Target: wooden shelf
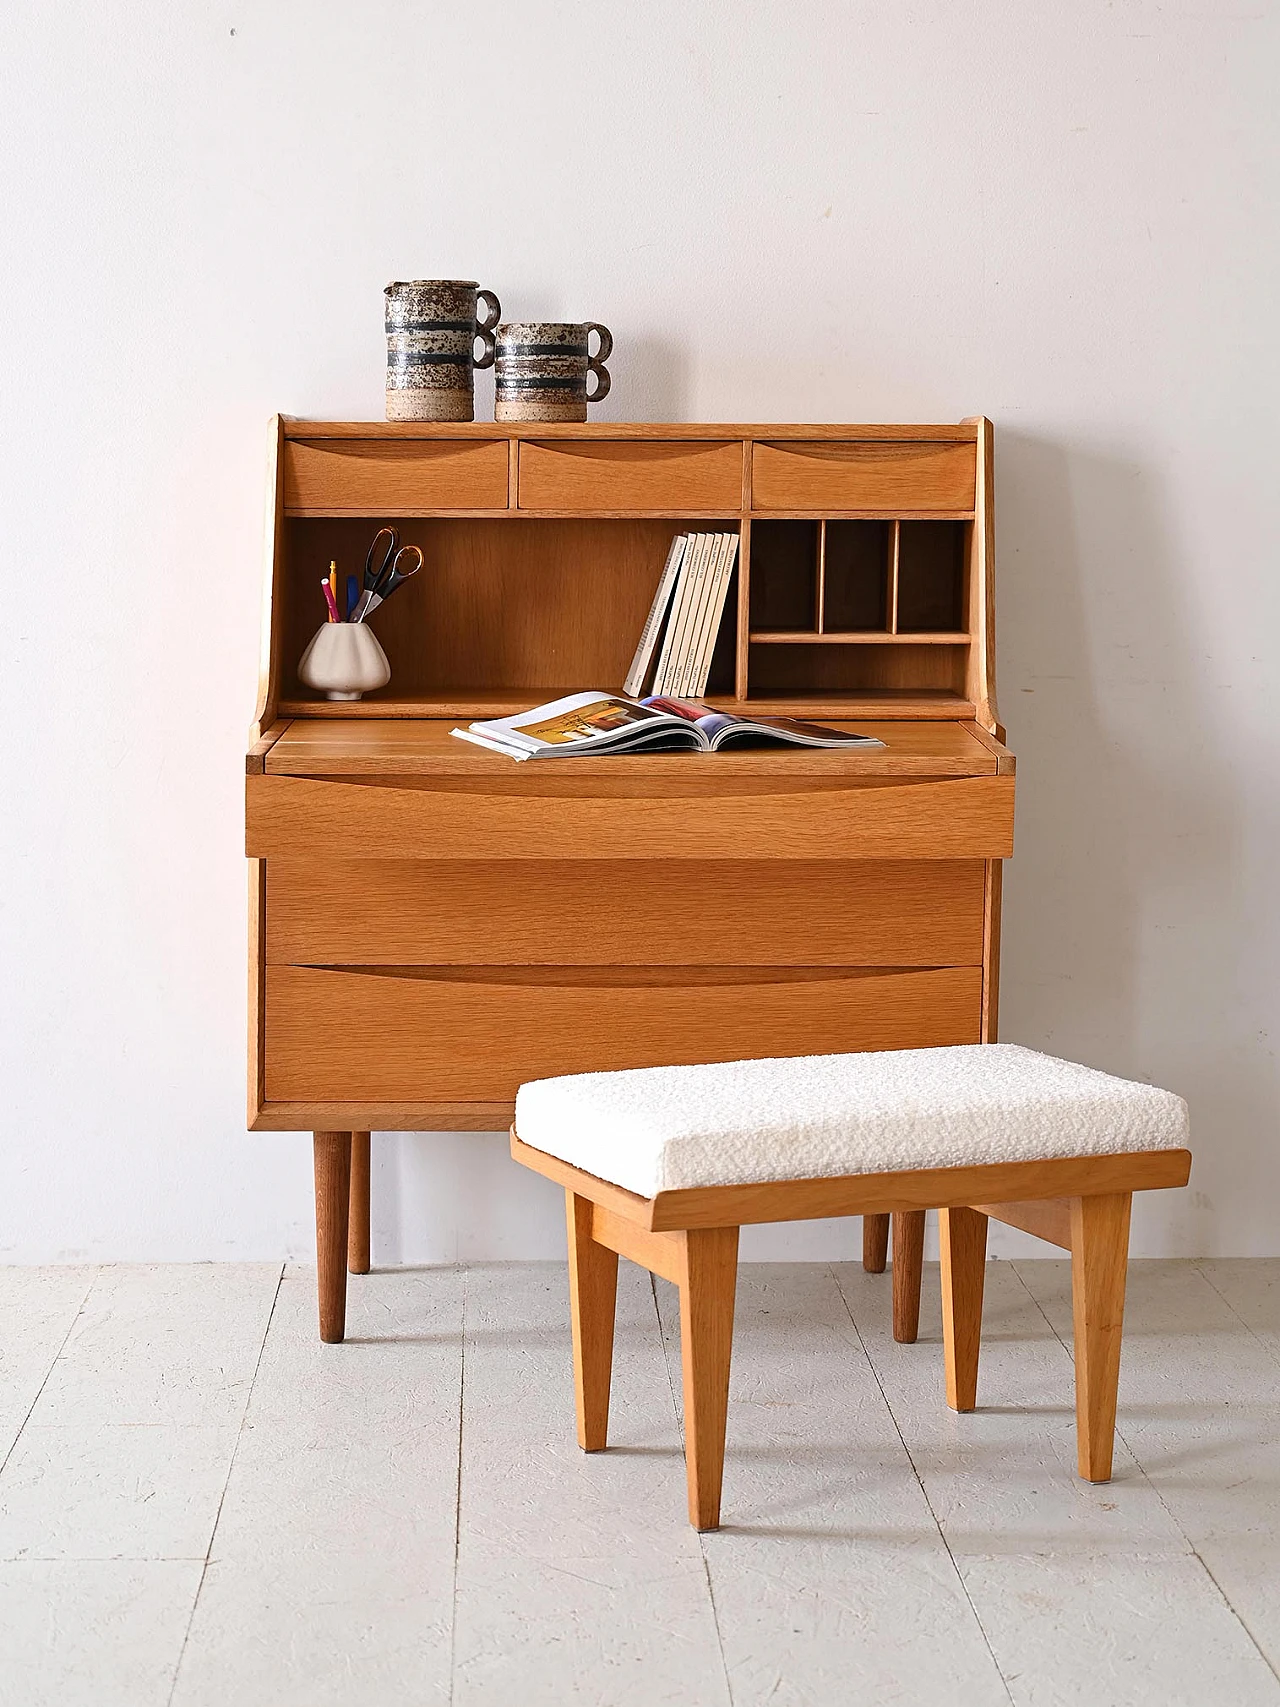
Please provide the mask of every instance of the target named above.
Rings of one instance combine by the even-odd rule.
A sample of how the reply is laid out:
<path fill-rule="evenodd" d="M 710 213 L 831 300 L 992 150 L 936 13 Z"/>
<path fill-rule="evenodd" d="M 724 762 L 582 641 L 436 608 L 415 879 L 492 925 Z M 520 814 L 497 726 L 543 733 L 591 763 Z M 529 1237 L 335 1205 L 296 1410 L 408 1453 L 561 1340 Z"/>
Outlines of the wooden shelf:
<path fill-rule="evenodd" d="M 752 695 L 746 701 L 722 702 L 721 708 L 749 714 L 853 719 L 872 718 L 891 720 L 902 718 L 929 720 L 972 720 L 975 715 L 975 703 L 956 692 L 890 688 L 879 688 L 845 693 L 834 691 L 791 696 Z"/>
<path fill-rule="evenodd" d="M 917 511 L 880 508 L 876 509 L 839 510 L 829 507 L 820 511 L 761 511 L 728 506 L 702 510 L 668 505 L 661 507 L 598 508 L 590 511 L 592 517 L 606 519 L 657 519 L 679 524 L 689 521 L 735 523 L 747 520 L 769 523 L 781 521 L 884 521 L 965 522 L 974 520 L 974 511 Z M 396 515 L 418 519 L 451 519 L 521 521 L 580 519 L 584 513 L 581 509 L 534 508 L 511 505 L 498 508 L 478 509 L 421 505 L 396 501 Z M 369 520 L 373 532 L 383 517 L 374 514 L 367 503 L 350 506 L 316 506 L 289 504 L 284 511 L 289 518 Z"/>
<path fill-rule="evenodd" d="M 288 440 L 363 439 L 394 441 L 408 439 L 539 439 L 664 441 L 695 440 L 802 440 L 975 443 L 980 425 L 975 418 L 954 424 L 886 423 L 637 423 L 603 422 L 580 423 L 412 422 L 316 420 L 285 415 L 278 417 L 283 437 Z"/>
<path fill-rule="evenodd" d="M 575 690 L 571 687 L 550 689 L 476 687 L 435 691 L 374 693 L 359 701 L 331 701 L 321 698 L 295 697 L 282 700 L 279 709 L 281 717 L 394 718 L 447 718 L 470 719 L 507 716 Z"/>
<path fill-rule="evenodd" d="M 358 702 L 300 698 L 281 700 L 278 710 L 281 718 L 354 718 L 361 719 L 432 718 L 468 720 L 509 715 L 578 689 L 569 685 L 561 688 L 515 690 L 484 688 L 437 693 L 374 695 Z M 762 696 L 741 700 L 719 695 L 703 695 L 705 703 L 720 711 L 745 714 L 855 718 L 972 719 L 975 705 L 960 694 L 899 689 L 876 689 L 852 693 L 839 692 Z"/>
<path fill-rule="evenodd" d="M 971 638 L 967 632 L 938 632 L 892 633 L 881 631 L 857 632 L 753 631 L 749 636 L 751 644 L 882 645 L 911 645 L 930 644 L 951 645 L 968 644 Z"/>

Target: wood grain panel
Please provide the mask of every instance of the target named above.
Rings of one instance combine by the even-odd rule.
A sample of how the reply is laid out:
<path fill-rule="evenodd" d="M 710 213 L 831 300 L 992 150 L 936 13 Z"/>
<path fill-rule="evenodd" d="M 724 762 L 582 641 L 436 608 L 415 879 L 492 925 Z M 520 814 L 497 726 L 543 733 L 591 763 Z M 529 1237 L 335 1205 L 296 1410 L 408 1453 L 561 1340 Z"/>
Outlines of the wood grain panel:
<path fill-rule="evenodd" d="M 500 1132 L 509 1129 L 514 1115 L 514 1097 L 499 1102 L 404 1100 L 365 1100 L 357 1103 L 337 1100 L 264 1102 L 257 1115 L 248 1122 L 250 1131 L 313 1131 L 322 1129 L 325 1121 L 345 1121 L 344 1129 L 357 1129 L 357 1122 L 372 1130 Z"/>
<path fill-rule="evenodd" d="M 510 1134 L 513 1159 L 647 1229 L 662 1231 L 970 1205 L 980 1201 L 992 1204 L 1186 1186 L 1191 1168 L 1191 1151 L 1180 1149 L 765 1182 L 671 1190 L 647 1199 L 578 1169 L 559 1158 L 524 1144 L 512 1127 Z"/>
<path fill-rule="evenodd" d="M 729 779 L 870 776 L 936 777 L 993 774 L 1013 769 L 1013 756 L 973 724 L 831 720 L 834 727 L 877 737 L 884 746 L 843 750 L 743 748 L 716 753 L 714 773 L 699 769 L 696 756 L 632 754 L 593 759 L 576 757 L 560 772 L 560 789 L 577 792 L 606 775 L 634 784 L 650 777 L 698 777 L 700 786 Z M 510 760 L 452 737 L 457 717 L 372 720 L 310 717 L 275 726 L 280 732 L 253 772 L 323 776 L 363 774 L 378 777 L 419 774 L 483 777 L 517 774 Z M 538 769 L 535 791 L 551 788 L 545 763 Z M 506 710 L 526 709 L 528 700 L 513 697 Z"/>
<path fill-rule="evenodd" d="M 742 449 L 734 442 L 598 441 L 546 443 L 526 441 L 519 446 L 518 502 L 522 510 L 706 510 L 738 514 L 742 500 Z"/>
<path fill-rule="evenodd" d="M 284 455 L 284 500 L 286 513 L 376 516 L 436 509 L 505 509 L 508 501 L 508 450 L 505 441 L 427 440 L 414 438 L 391 441 L 366 439 L 309 441 L 287 440 Z"/>
<path fill-rule="evenodd" d="M 816 442 L 758 443 L 753 447 L 752 506 L 754 510 L 817 510 L 884 511 L 888 516 L 920 511 L 971 512 L 975 499 L 976 461 L 974 445 L 936 442 Z"/>
<path fill-rule="evenodd" d="M 978 1203 L 971 1207 L 989 1218 L 1018 1229 L 1067 1250 L 1071 1249 L 1070 1203 L 1065 1199 L 1046 1199 L 1037 1201 L 996 1204 Z"/>
<path fill-rule="evenodd" d="M 340 1100 L 406 1098 L 501 1100 L 512 1096 L 521 1082 L 536 1077 L 660 1064 L 973 1042 L 980 1029 L 981 973 L 977 967 L 890 973 L 869 972 L 691 976 L 687 969 L 665 970 L 661 982 L 602 968 L 597 979 L 575 978 L 567 968 L 521 979 L 517 970 L 483 980 L 476 970 L 451 974 L 423 969 L 345 970 L 274 966 L 266 974 L 266 1092 L 268 1099 Z"/>
<path fill-rule="evenodd" d="M 318 856 L 303 860 L 273 858 L 267 862 L 267 961 L 274 964 L 466 964 L 922 966 L 979 964 L 982 957 L 985 865 L 983 861 L 837 862 L 687 862 L 674 871 L 666 862 L 328 860 Z"/>
<path fill-rule="evenodd" d="M 809 439 L 974 442 L 978 432 L 974 418 L 953 424 L 813 423 L 630 423 L 608 422 L 570 423 L 497 423 L 485 420 L 469 423 L 358 421 L 323 421 L 283 416 L 285 435 L 294 440 L 365 438 L 386 441 L 447 438 L 488 439 L 560 439 L 585 441 Z"/>
<path fill-rule="evenodd" d="M 653 859 L 915 859 L 1004 858 L 1012 852 L 1014 777 L 1000 775 L 919 783 L 801 789 L 763 794 L 715 792 L 712 780 L 701 796 L 664 798 L 655 795 L 547 796 L 490 791 L 487 785 L 395 787 L 368 782 L 263 775 L 246 777 L 246 850 L 249 856 L 306 855 L 322 847 L 335 856 L 460 859 Z"/>

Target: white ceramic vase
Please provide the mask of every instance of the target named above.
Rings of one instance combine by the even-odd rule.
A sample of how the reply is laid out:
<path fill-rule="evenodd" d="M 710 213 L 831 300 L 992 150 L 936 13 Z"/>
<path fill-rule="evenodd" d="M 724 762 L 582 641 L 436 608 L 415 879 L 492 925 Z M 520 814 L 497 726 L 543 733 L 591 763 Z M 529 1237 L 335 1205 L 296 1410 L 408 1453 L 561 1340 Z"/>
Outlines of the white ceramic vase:
<path fill-rule="evenodd" d="M 299 678 L 303 684 L 324 694 L 327 699 L 335 701 L 356 701 L 365 693 L 386 686 L 391 674 L 388 660 L 375 634 L 365 623 L 327 622 L 319 627 L 303 654 L 298 667 Z"/>

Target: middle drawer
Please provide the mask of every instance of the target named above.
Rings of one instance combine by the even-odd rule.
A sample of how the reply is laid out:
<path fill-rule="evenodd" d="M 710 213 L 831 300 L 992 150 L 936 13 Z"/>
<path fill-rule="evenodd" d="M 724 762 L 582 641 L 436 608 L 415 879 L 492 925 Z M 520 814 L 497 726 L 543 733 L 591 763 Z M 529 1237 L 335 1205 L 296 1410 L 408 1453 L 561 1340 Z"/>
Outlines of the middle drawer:
<path fill-rule="evenodd" d="M 739 441 L 622 441 L 565 439 L 548 441 L 523 440 L 519 446 L 518 501 L 521 510 L 560 509 L 573 511 L 648 510 L 738 512 L 742 504 L 743 446 Z"/>
<path fill-rule="evenodd" d="M 982 860 L 876 861 L 551 861 L 449 861 L 273 857 L 267 859 L 266 952 L 268 963 L 304 965 L 703 965 L 914 966 L 979 964 L 982 958 L 984 871 Z"/>

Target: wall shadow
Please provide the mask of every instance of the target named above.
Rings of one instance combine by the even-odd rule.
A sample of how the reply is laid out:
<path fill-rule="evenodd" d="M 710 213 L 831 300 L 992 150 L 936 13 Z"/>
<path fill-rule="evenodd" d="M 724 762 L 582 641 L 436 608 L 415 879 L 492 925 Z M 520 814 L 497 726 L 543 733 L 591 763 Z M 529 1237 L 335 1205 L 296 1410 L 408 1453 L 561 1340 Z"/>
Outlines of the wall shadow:
<path fill-rule="evenodd" d="M 1276 1124 L 1274 1056 L 1244 1031 L 1245 994 L 1239 987 L 1263 897 L 1248 898 L 1244 854 L 1246 800 L 1230 755 L 1232 732 L 1209 690 L 1212 677 L 1195 624 L 1199 602 L 1212 596 L 1212 565 L 1190 562 L 1170 528 L 1167 495 L 1151 466 L 1121 447 L 1073 446 L 1003 429 L 997 433 L 997 588 L 1000 710 L 1019 762 L 1015 856 L 1006 866 L 1000 1036 L 1177 1090 L 1191 1105 L 1197 1163 L 1190 1192 L 1141 1195 L 1135 1203 L 1135 1248 L 1187 1255 L 1269 1248 L 1266 1176 L 1276 1171 L 1269 1138 Z"/>
<path fill-rule="evenodd" d="M 610 395 L 601 405 L 589 408 L 589 419 L 640 422 L 673 422 L 688 419 L 690 377 L 688 355 L 685 347 L 658 336 L 627 337 L 620 340 L 607 364 L 612 381 Z"/>

